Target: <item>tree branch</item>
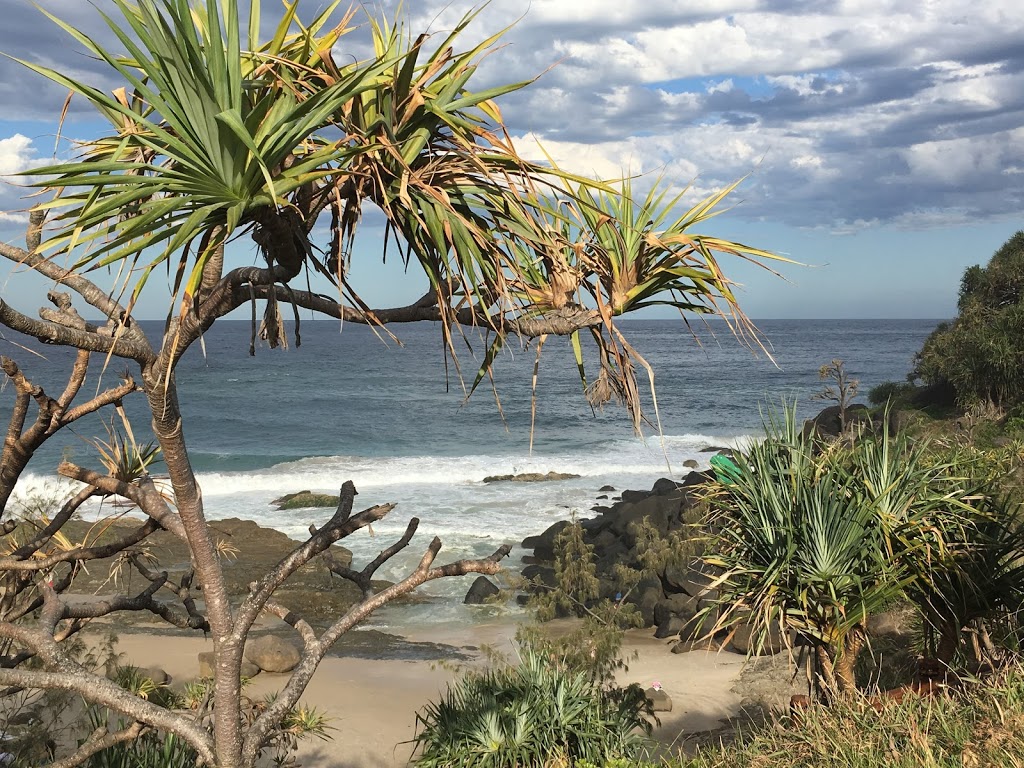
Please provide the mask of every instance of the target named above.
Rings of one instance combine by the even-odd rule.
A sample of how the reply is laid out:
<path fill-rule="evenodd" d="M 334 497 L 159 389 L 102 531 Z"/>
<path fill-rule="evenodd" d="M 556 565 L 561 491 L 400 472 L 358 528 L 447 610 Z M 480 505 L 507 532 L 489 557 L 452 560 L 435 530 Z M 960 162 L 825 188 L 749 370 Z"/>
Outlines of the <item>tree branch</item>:
<path fill-rule="evenodd" d="M 122 743 L 133 741 L 141 736 L 146 730 L 146 725 L 140 722 L 136 722 L 127 728 L 113 733 L 108 733 L 107 728 L 103 726 L 98 727 L 78 749 L 75 753 L 66 758 L 49 764 L 46 768 L 74 768 L 81 765 L 92 756 L 102 751 Z"/>

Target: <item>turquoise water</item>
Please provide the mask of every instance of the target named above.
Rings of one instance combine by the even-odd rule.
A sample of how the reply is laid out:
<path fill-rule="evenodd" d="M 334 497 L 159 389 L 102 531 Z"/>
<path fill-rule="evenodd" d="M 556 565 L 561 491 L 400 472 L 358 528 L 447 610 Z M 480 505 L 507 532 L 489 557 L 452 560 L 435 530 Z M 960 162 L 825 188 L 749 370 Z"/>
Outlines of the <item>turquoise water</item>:
<path fill-rule="evenodd" d="M 322 321 L 302 323 L 302 347 L 248 353 L 249 323 L 223 320 L 205 337 L 205 355 L 197 344 L 179 367 L 178 382 L 188 439 L 210 517 L 247 517 L 300 538 L 310 523 L 324 521 L 327 510 L 279 512 L 268 503 L 280 494 L 303 489 L 333 492 L 347 479 L 356 482 L 360 507 L 389 501 L 399 505 L 387 520 L 347 542 L 359 557 L 371 556 L 402 534 L 409 516 L 421 517 L 419 545 L 380 576 L 394 579 L 416 559 L 434 534 L 446 543 L 440 559 L 487 554 L 503 543 L 514 543 L 574 513 L 587 514 L 601 486 L 647 488 L 660 476 L 681 476 L 685 459 L 707 462 L 703 449 L 757 433 L 765 399 L 798 398 L 800 413 L 809 416 L 824 405 L 810 399 L 821 388 L 816 371 L 832 358 L 842 358 L 865 396 L 872 385 L 906 376 L 914 354 L 937 321 L 801 321 L 765 321 L 759 325 L 772 344 L 774 362 L 739 345 L 723 326 L 702 330 L 699 345 L 678 321 L 642 321 L 622 324 L 628 339 L 654 367 L 663 438 L 650 426 L 642 439 L 634 435 L 627 414 L 615 404 L 595 413 L 585 401 L 568 341 L 553 338 L 545 345 L 539 375 L 533 452 L 529 451 L 533 350 L 511 345 L 494 367 L 501 413 L 486 383 L 466 402 L 456 367 L 449 360 L 447 374 L 439 327 L 429 324 L 392 328 L 403 344 L 382 340 L 365 327 Z M 24 483 L 25 493 L 46 484 L 63 450 L 73 453 L 77 462 L 90 465 L 87 437 L 103 430 L 95 420 L 81 424 L 36 458 Z M 63 350 L 24 342 L 47 357 L 39 360 L 2 340 L 3 353 L 14 357 L 28 374 L 53 393 L 61 389 L 71 357 Z M 482 484 L 485 475 L 550 470 L 580 474 L 577 480 L 539 484 Z M 447 619 L 459 609 L 446 600 L 417 610 L 419 618 Z M 463 593 L 471 579 L 425 587 L 436 598 Z M 460 342 L 461 377 L 471 384 L 479 364 Z M 139 398 L 127 403 L 137 435 L 143 435 L 148 421 Z M 0 396 L 5 412 L 14 400 L 9 386 Z M 385 625 L 400 620 L 394 611 L 377 620 Z M 112 363 L 103 380 L 111 382 L 120 363 Z M 97 386 L 99 367 L 86 387 Z M 484 345 L 474 342 L 472 352 L 481 355 Z M 157 333 L 159 323 L 143 325 Z"/>

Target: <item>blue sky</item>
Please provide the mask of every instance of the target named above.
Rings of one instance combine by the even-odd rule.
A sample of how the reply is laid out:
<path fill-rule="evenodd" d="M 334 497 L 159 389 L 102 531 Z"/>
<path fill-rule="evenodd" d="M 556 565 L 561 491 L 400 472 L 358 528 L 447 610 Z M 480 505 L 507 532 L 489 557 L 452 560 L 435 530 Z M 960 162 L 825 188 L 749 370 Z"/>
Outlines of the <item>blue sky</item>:
<path fill-rule="evenodd" d="M 505 99 L 502 112 L 522 152 L 539 154 L 537 140 L 565 167 L 608 178 L 624 172 L 664 177 L 701 195 L 746 175 L 732 210 L 706 225 L 707 232 L 779 252 L 810 266 L 785 268 L 786 281 L 739 264 L 728 273 L 743 284 L 742 304 L 751 317 L 946 317 L 952 315 L 962 269 L 983 261 L 1024 223 L 1024 18 L 1013 1 L 991 0 L 982 4 L 953 0 L 923 5 L 915 0 L 849 0 L 841 2 L 730 0 L 496 0 L 482 11 L 473 28 L 478 38 L 513 23 L 504 48 L 483 62 L 477 87 L 542 75 L 534 85 Z M 0 64 L 0 173 L 8 174 L 51 159 L 63 93 L 7 60 Z M 5 0 L 0 51 L 64 69 L 103 88 L 118 86 L 26 0 Z M 400 304 L 419 296 L 426 286 L 421 277 L 380 265 L 379 230 L 370 217 L 356 254 L 354 277 L 365 299 L 376 306 Z M 407 4 L 410 30 L 443 32 L 471 6 L 459 0 L 422 0 Z M 0 296 L 23 310 L 35 310 L 45 287 L 38 280 L 1 273 Z M 74 0 L 43 0 L 42 5 L 81 29 L 104 36 L 94 6 Z M 23 225 L 21 190 L 0 187 L 0 239 L 18 241 Z M 64 133 L 82 139 L 96 132 L 93 118 L 74 103 Z M 142 307 L 143 316 L 161 316 L 167 297 L 156 287 Z M 365 41 L 343 37 L 344 55 L 363 55 Z M 255 255 L 243 246 L 233 256 L 242 262 Z"/>

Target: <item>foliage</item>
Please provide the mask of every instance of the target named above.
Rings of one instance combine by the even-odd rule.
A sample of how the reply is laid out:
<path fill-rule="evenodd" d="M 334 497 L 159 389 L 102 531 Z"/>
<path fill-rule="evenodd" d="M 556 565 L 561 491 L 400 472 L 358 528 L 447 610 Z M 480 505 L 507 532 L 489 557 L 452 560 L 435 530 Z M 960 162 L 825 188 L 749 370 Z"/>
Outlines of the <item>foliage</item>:
<path fill-rule="evenodd" d="M 996 557 L 1008 569 L 1008 580 L 1016 573 L 1014 557 L 997 555 L 993 543 L 977 540 L 984 529 L 996 537 L 996 519 L 1006 526 L 1005 510 L 993 500 L 991 483 L 971 480 L 971 466 L 960 457 L 937 456 L 926 443 L 913 443 L 904 435 L 863 436 L 851 445 L 834 444 L 819 453 L 798 427 L 794 409 L 787 409 L 781 423 L 772 412 L 766 422 L 766 439 L 736 458 L 738 476 L 715 484 L 710 499 L 718 510 L 719 551 L 705 559 L 721 569 L 718 630 L 750 624 L 754 648 L 763 647 L 774 633 L 791 634 L 815 653 L 820 681 L 830 688 L 853 689 L 856 656 L 865 644 L 867 619 L 899 598 L 914 594 L 920 602 L 951 612 L 958 598 L 945 592 L 954 580 L 973 595 L 988 594 L 986 583 L 969 584 L 978 572 L 973 557 Z M 1013 552 L 1020 545 L 1016 532 L 1005 542 Z"/>
<path fill-rule="evenodd" d="M 972 266 L 963 274 L 956 320 L 939 325 L 925 342 L 915 361 L 914 376 L 934 388 L 950 387 L 960 406 L 965 407 L 990 401 L 1009 408 L 1024 401 L 1024 391 L 1019 384 L 1024 378 L 1024 234 L 1018 231 L 993 256 L 986 267 Z"/>
<path fill-rule="evenodd" d="M 964 690 L 926 699 L 909 695 L 903 701 L 887 703 L 877 711 L 859 699 L 833 702 L 830 707 L 813 706 L 803 712 L 799 723 L 768 723 L 741 735 L 728 746 L 700 748 L 694 757 L 668 762 L 665 768 L 768 768 L 783 765 L 805 768 L 873 768 L 884 765 L 899 768 L 1009 768 L 1020 765 L 1019 757 L 1024 751 L 1024 674 L 1016 666 L 995 680 L 971 684 Z"/>
<path fill-rule="evenodd" d="M 621 654 L 624 629 L 641 625 L 639 614 L 634 606 L 625 602 L 601 597 L 592 547 L 584 542 L 582 525 L 574 520 L 555 537 L 555 577 L 553 586 L 537 584 L 529 605 L 538 623 L 520 625 L 515 639 L 528 651 L 558 663 L 570 670 L 587 675 L 591 680 L 610 691 L 615 690 L 614 675 L 617 670 L 625 668 L 626 663 Z M 568 633 L 554 633 L 547 630 L 543 623 L 559 616 L 571 615 L 581 619 Z"/>
<path fill-rule="evenodd" d="M 470 673 L 449 687 L 439 702 L 429 704 L 417 717 L 420 730 L 415 739 L 417 752 L 412 763 L 419 768 L 460 768 L 519 768 L 573 765 L 582 760 L 597 762 L 616 757 L 636 759 L 643 753 L 643 733 L 650 733 L 650 722 L 645 718 L 646 700 L 640 687 L 632 686 L 615 701 L 584 671 L 524 648 L 518 663 Z"/>
<path fill-rule="evenodd" d="M 908 382 L 885 381 L 871 388 L 868 394 L 868 400 L 874 406 L 891 406 L 904 402 L 914 394 L 916 388 Z"/>
<path fill-rule="evenodd" d="M 832 401 L 836 403 L 839 409 L 840 431 L 845 434 L 848 426 L 847 419 L 847 412 L 858 392 L 859 386 L 859 381 L 850 377 L 841 359 L 834 359 L 819 368 L 819 380 L 833 382 L 826 385 L 822 391 L 814 395 L 814 399 Z"/>

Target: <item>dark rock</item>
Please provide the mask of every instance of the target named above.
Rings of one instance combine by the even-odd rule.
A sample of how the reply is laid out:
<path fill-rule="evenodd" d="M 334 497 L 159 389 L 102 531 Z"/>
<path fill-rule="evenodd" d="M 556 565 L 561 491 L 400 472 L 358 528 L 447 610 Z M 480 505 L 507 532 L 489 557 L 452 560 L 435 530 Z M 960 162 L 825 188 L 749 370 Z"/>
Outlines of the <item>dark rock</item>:
<path fill-rule="evenodd" d="M 651 687 L 645 690 L 645 696 L 655 712 L 672 712 L 672 701 L 668 694 L 663 689 Z"/>
<path fill-rule="evenodd" d="M 620 539 L 615 538 L 611 543 L 603 547 L 601 552 L 598 556 L 595 564 L 599 573 L 607 574 L 611 574 L 616 564 L 621 562 L 627 564 L 631 564 L 630 549 Z"/>
<path fill-rule="evenodd" d="M 601 517 L 583 519 L 579 521 L 581 526 L 586 533 L 594 535 L 604 530 L 610 526 L 612 522 L 607 516 L 599 516 Z"/>
<path fill-rule="evenodd" d="M 291 671 L 300 662 L 300 652 L 294 645 L 283 639 L 274 635 L 264 635 L 250 641 L 245 647 L 244 657 L 265 672 L 278 673 L 285 673 Z"/>
<path fill-rule="evenodd" d="M 654 618 L 655 624 L 661 625 L 671 616 L 676 616 L 687 620 L 699 611 L 699 600 L 684 593 L 664 598 L 660 600 L 655 609 Z"/>
<path fill-rule="evenodd" d="M 689 469 L 694 469 L 700 465 L 696 460 L 692 459 L 688 459 L 683 462 L 682 466 Z"/>
<path fill-rule="evenodd" d="M 596 497 L 596 499 L 603 500 L 609 499 L 608 498 L 607 494 L 601 494 Z"/>
<path fill-rule="evenodd" d="M 621 501 L 628 504 L 643 501 L 652 495 L 652 493 L 648 491 L 630 490 L 624 490 L 621 495 Z"/>
<path fill-rule="evenodd" d="M 650 496 L 639 502 L 629 505 L 624 505 L 619 511 L 611 526 L 612 532 L 627 538 L 632 537 L 631 526 L 637 523 L 645 522 L 653 527 L 657 532 L 663 536 L 667 534 L 670 514 L 678 516 L 680 501 L 657 496 Z"/>
<path fill-rule="evenodd" d="M 708 470 L 703 472 L 694 471 L 689 473 L 683 478 L 682 487 L 687 488 L 697 485 L 702 485 L 714 480 L 715 476 L 713 470 Z"/>
<path fill-rule="evenodd" d="M 524 568 L 522 572 L 523 578 L 529 580 L 538 582 L 546 586 L 555 586 L 555 573 L 552 567 L 540 565 L 531 565 Z"/>
<path fill-rule="evenodd" d="M 523 565 L 529 565 L 538 564 L 541 562 L 536 556 L 532 555 L 524 555 L 520 558 Z"/>
<path fill-rule="evenodd" d="M 653 484 L 652 491 L 654 494 L 663 496 L 674 492 L 684 487 L 681 483 L 675 481 L 668 478 L 660 478 Z"/>
<path fill-rule="evenodd" d="M 645 626 L 651 626 L 654 622 L 654 611 L 655 607 L 662 598 L 662 593 L 660 588 L 652 587 L 635 590 L 634 595 L 639 591 L 639 596 L 633 601 L 639 611 Z"/>
<path fill-rule="evenodd" d="M 838 437 L 842 432 L 842 426 L 840 416 L 841 411 L 839 405 L 834 405 L 825 408 L 812 419 L 804 423 L 804 437 L 827 438 Z M 847 428 L 850 429 L 865 425 L 870 427 L 871 423 L 870 411 L 866 405 L 860 404 L 852 404 L 846 408 L 846 414 Z"/>
<path fill-rule="evenodd" d="M 600 488 L 599 491 L 604 493 L 611 492 L 615 492 L 616 490 L 614 487 L 609 485 L 605 485 Z"/>
<path fill-rule="evenodd" d="M 762 642 L 760 647 L 756 647 L 753 640 L 751 626 L 744 622 L 736 626 L 729 643 L 736 652 L 747 655 L 774 655 L 782 651 L 785 646 L 783 635 L 778 627 L 774 627 L 769 634 Z"/>
<path fill-rule="evenodd" d="M 558 481 L 579 478 L 581 475 L 569 473 L 560 473 L 552 471 L 545 473 L 539 473 L 535 472 L 527 473 L 488 476 L 483 479 L 483 483 L 506 482 L 539 482 Z"/>
<path fill-rule="evenodd" d="M 166 671 L 160 667 L 155 666 L 139 669 L 141 675 L 149 679 L 157 686 L 164 686 L 170 683 L 170 677 Z"/>
<path fill-rule="evenodd" d="M 244 679 L 250 679 L 255 677 L 260 674 L 261 670 L 257 665 L 249 661 L 243 659 L 240 666 L 240 677 Z"/>
<path fill-rule="evenodd" d="M 716 615 L 708 615 L 706 618 L 698 614 L 690 617 L 685 620 L 678 633 L 681 640 L 688 641 L 696 641 L 708 635 L 717 617 Z"/>
<path fill-rule="evenodd" d="M 481 575 L 473 582 L 464 599 L 464 604 L 479 605 L 489 601 L 487 600 L 496 595 L 500 594 L 500 589 L 487 578 Z"/>
<path fill-rule="evenodd" d="M 603 530 L 595 536 L 589 542 L 595 549 L 595 553 L 600 556 L 605 554 L 608 549 L 620 541 L 618 537 L 609 530 Z"/>
<path fill-rule="evenodd" d="M 654 637 L 658 639 L 663 639 L 679 635 L 685 624 L 684 620 L 674 615 L 670 615 L 663 621 L 657 624 L 657 626 Z"/>
<path fill-rule="evenodd" d="M 698 451 L 701 453 L 728 453 L 731 449 L 725 447 L 717 446 L 705 446 Z"/>
<path fill-rule="evenodd" d="M 569 520 L 563 520 L 555 523 L 539 535 L 525 538 L 522 543 L 522 547 L 526 549 L 534 549 L 534 555 L 545 560 L 553 559 L 554 553 L 554 540 L 562 531 L 571 524 Z"/>

